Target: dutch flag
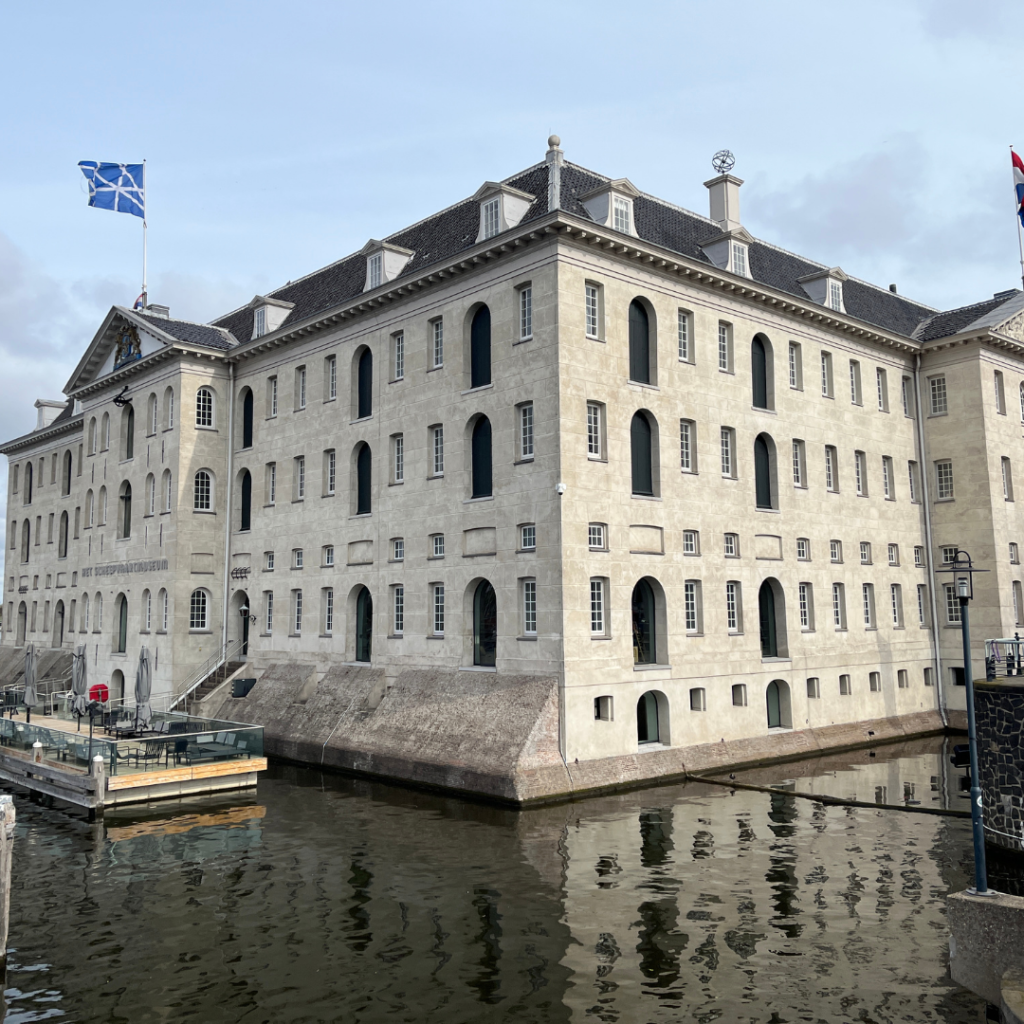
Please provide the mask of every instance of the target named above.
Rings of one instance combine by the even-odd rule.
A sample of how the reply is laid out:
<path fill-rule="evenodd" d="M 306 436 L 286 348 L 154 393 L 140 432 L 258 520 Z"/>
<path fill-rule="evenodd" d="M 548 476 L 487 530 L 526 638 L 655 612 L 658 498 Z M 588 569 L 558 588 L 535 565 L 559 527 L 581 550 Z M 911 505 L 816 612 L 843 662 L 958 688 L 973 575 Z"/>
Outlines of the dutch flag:
<path fill-rule="evenodd" d="M 1018 215 L 1021 221 L 1024 226 L 1024 162 L 1018 154 L 1011 150 L 1013 173 Z"/>

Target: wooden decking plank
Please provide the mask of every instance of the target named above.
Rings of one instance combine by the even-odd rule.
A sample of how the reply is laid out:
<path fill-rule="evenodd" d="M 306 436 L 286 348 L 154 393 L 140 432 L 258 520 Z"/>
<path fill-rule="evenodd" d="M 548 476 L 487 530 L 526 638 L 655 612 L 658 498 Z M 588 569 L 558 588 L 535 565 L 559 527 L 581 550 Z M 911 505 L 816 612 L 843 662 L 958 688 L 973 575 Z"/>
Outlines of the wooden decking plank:
<path fill-rule="evenodd" d="M 167 784 L 206 778 L 215 778 L 261 771 L 267 769 L 267 758 L 255 757 L 245 760 L 226 761 L 180 768 L 123 775 L 107 776 L 107 789 L 111 791 Z"/>

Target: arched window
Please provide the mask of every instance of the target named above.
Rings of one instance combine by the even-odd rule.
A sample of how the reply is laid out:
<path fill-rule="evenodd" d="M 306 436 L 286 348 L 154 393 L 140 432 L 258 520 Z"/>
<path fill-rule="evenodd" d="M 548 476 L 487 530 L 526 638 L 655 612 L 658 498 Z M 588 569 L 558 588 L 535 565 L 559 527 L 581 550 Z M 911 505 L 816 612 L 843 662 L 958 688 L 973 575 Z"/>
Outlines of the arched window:
<path fill-rule="evenodd" d="M 657 743 L 661 741 L 661 731 L 659 717 L 659 703 L 656 692 L 647 691 L 639 699 L 637 705 L 637 731 L 639 744 Z"/>
<path fill-rule="evenodd" d="M 67 558 L 69 525 L 69 517 L 67 511 L 63 511 L 61 515 L 59 523 L 58 546 L 58 558 Z"/>
<path fill-rule="evenodd" d="M 356 616 L 355 661 L 367 663 L 371 662 L 372 646 L 373 604 L 369 590 L 365 587 L 361 587 L 356 600 Z"/>
<path fill-rule="evenodd" d="M 96 418 L 92 417 L 89 422 L 88 435 L 88 453 L 91 455 L 95 454 L 97 449 L 97 427 Z"/>
<path fill-rule="evenodd" d="M 194 511 L 212 511 L 212 474 L 206 470 L 200 470 L 194 476 Z"/>
<path fill-rule="evenodd" d="M 124 412 L 122 421 L 124 433 L 123 442 L 123 459 L 128 460 L 134 458 L 134 447 L 135 417 L 133 405 L 129 404 Z"/>
<path fill-rule="evenodd" d="M 371 513 L 371 480 L 372 454 L 369 445 L 362 442 L 358 447 L 355 460 L 356 478 L 356 508 L 355 515 Z"/>
<path fill-rule="evenodd" d="M 121 507 L 120 512 L 119 523 L 120 531 L 119 536 L 123 538 L 131 537 L 132 497 L 132 489 L 129 481 L 124 481 L 121 486 L 119 499 Z"/>
<path fill-rule="evenodd" d="M 206 630 L 208 626 L 208 596 L 205 590 L 198 589 L 192 592 L 190 600 L 190 613 L 189 626 L 190 630 Z"/>
<path fill-rule="evenodd" d="M 61 647 L 63 643 L 65 627 L 65 607 L 63 601 L 58 600 L 56 604 L 54 613 L 52 645 L 56 648 Z"/>
<path fill-rule="evenodd" d="M 94 526 L 95 520 L 95 499 L 93 491 L 91 489 L 87 491 L 85 506 L 86 512 L 85 516 L 86 526 L 90 528 Z"/>
<path fill-rule="evenodd" d="M 102 593 L 97 592 L 95 596 L 94 624 L 93 629 L 94 632 L 100 632 L 102 629 L 102 623 L 103 601 Z"/>
<path fill-rule="evenodd" d="M 771 509 L 776 507 L 774 479 L 774 443 L 768 435 L 760 434 L 755 438 L 754 447 L 754 458 L 756 507 L 760 509 Z"/>
<path fill-rule="evenodd" d="M 494 667 L 496 663 L 497 629 L 497 617 L 496 596 L 493 586 L 486 580 L 482 580 L 477 586 L 474 594 L 473 611 L 473 663 L 477 666 Z"/>
<path fill-rule="evenodd" d="M 31 504 L 32 500 L 33 482 L 33 478 L 34 470 L 33 463 L 30 461 L 25 464 L 24 492 L 23 499 L 23 504 Z"/>
<path fill-rule="evenodd" d="M 83 594 L 81 602 L 80 632 L 87 632 L 89 627 L 89 621 L 90 603 L 88 594 Z"/>
<path fill-rule="evenodd" d="M 170 512 L 172 505 L 172 475 L 170 469 L 166 469 L 163 474 L 163 512 Z"/>
<path fill-rule="evenodd" d="M 367 348 L 362 353 L 359 358 L 357 372 L 357 418 L 369 417 L 372 413 L 373 367 L 373 360 L 371 351 Z"/>
<path fill-rule="evenodd" d="M 634 664 L 656 664 L 656 649 L 657 645 L 655 595 L 650 583 L 645 579 L 640 579 L 634 587 L 632 597 L 632 625 Z"/>
<path fill-rule="evenodd" d="M 62 495 L 66 496 L 70 495 L 72 479 L 72 466 L 73 462 L 72 453 L 69 449 L 64 455 L 64 459 L 62 479 Z"/>
<path fill-rule="evenodd" d="M 214 423 L 214 412 L 213 393 L 211 389 L 207 387 L 202 387 L 198 389 L 196 396 L 196 427 L 213 427 Z"/>
<path fill-rule="evenodd" d="M 99 497 L 99 519 L 100 525 L 105 525 L 107 520 L 107 491 L 105 486 L 100 488 Z"/>
<path fill-rule="evenodd" d="M 492 464 L 492 435 L 490 422 L 486 416 L 480 416 L 473 427 L 471 442 L 471 497 L 476 498 L 493 495 Z"/>
<path fill-rule="evenodd" d="M 164 414 L 165 428 L 169 430 L 173 428 L 174 424 L 174 395 L 173 388 L 169 387 L 165 389 L 164 398 Z"/>
<path fill-rule="evenodd" d="M 149 397 L 148 401 L 147 428 L 147 434 L 152 435 L 156 434 L 158 427 L 158 402 L 156 394 L 152 393 Z"/>
<path fill-rule="evenodd" d="M 161 589 L 158 596 L 158 612 L 160 616 L 158 628 L 162 631 L 166 632 L 169 624 L 169 606 L 168 593 L 166 589 Z"/>
<path fill-rule="evenodd" d="M 247 531 L 251 529 L 251 511 L 252 479 L 249 470 L 244 470 L 241 476 L 240 526 L 240 530 Z"/>
<path fill-rule="evenodd" d="M 768 685 L 766 692 L 766 707 L 768 728 L 792 728 L 791 702 L 789 685 L 783 680 L 773 680 Z"/>
<path fill-rule="evenodd" d="M 22 530 L 21 562 L 26 564 L 29 560 L 31 528 L 30 522 L 27 518 L 23 523 Z"/>
<path fill-rule="evenodd" d="M 150 590 L 146 589 L 142 594 L 141 625 L 141 631 L 148 632 L 151 630 L 152 618 L 152 596 Z"/>
<path fill-rule="evenodd" d="M 103 415 L 101 423 L 101 437 L 100 442 L 102 451 L 108 450 L 110 445 L 110 416 L 106 411 Z"/>
<path fill-rule="evenodd" d="M 761 584 L 758 595 L 759 625 L 762 658 L 788 657 L 788 644 L 784 592 L 777 579 L 769 578 Z"/>
<path fill-rule="evenodd" d="M 628 320 L 629 340 L 629 378 L 634 381 L 645 383 L 652 383 L 649 320 L 647 311 L 642 303 L 635 299 L 630 303 Z"/>
<path fill-rule="evenodd" d="M 753 405 L 755 408 L 768 409 L 768 403 L 767 361 L 765 346 L 759 335 L 754 337 L 751 347 L 751 361 Z"/>
<path fill-rule="evenodd" d="M 25 602 L 20 602 L 18 610 L 16 637 L 16 646 L 24 646 L 26 641 L 27 617 L 27 607 Z"/>
<path fill-rule="evenodd" d="M 241 447 L 244 449 L 251 448 L 253 444 L 253 424 L 254 402 L 252 389 L 246 388 L 243 393 L 242 408 L 242 443 Z"/>
<path fill-rule="evenodd" d="M 631 477 L 633 494 L 648 496 L 654 496 L 653 445 L 651 422 L 645 412 L 636 412 L 631 421 Z"/>
<path fill-rule="evenodd" d="M 149 473 L 146 480 L 145 501 L 145 515 L 151 516 L 155 514 L 156 501 L 156 491 L 155 476 Z"/>
<path fill-rule="evenodd" d="M 480 387 L 491 383 L 491 316 L 488 306 L 481 306 L 475 313 L 471 324 L 470 341 L 470 388 Z"/>
<path fill-rule="evenodd" d="M 116 605 L 117 625 L 117 630 L 115 638 L 115 652 L 122 653 L 126 653 L 127 642 L 128 620 L 128 604 L 127 597 L 123 594 L 118 596 Z"/>

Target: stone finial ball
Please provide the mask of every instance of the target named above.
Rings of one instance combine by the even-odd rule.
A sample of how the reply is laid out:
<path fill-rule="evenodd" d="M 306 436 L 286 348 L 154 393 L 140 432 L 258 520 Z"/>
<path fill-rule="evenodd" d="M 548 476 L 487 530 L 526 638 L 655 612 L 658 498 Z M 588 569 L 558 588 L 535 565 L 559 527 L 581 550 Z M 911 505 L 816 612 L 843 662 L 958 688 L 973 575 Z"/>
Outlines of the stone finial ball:
<path fill-rule="evenodd" d="M 559 147 L 561 141 L 559 136 L 555 135 L 551 135 L 548 140 L 549 148 L 555 148 Z"/>

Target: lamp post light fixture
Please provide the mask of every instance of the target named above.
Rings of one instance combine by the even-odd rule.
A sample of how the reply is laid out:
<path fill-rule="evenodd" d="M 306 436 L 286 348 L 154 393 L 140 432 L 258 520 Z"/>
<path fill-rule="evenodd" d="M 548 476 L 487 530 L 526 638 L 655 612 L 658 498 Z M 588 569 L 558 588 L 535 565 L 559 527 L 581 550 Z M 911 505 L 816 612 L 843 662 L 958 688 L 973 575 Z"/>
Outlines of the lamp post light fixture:
<path fill-rule="evenodd" d="M 974 568 L 969 552 L 957 548 L 950 568 L 937 571 L 952 573 L 959 605 L 963 655 L 963 667 L 967 709 L 971 788 L 970 795 L 975 871 L 975 887 L 967 890 L 969 894 L 981 896 L 994 895 L 987 885 L 987 872 L 984 841 L 984 831 L 974 699 L 974 689 L 971 662 L 969 611 L 968 605 L 973 596 L 973 574 L 989 570 Z"/>

